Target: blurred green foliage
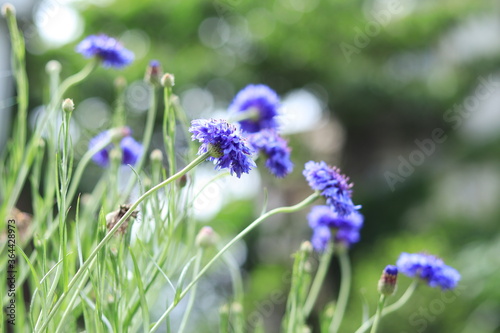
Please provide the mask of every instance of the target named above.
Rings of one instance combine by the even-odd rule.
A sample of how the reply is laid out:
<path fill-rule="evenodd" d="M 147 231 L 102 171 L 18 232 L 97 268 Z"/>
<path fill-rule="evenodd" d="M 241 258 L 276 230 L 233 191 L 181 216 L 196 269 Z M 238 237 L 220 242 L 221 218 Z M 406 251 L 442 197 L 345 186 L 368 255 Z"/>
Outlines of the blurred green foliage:
<path fill-rule="evenodd" d="M 500 52 L 483 52 L 470 57 L 460 57 L 468 50 L 467 39 L 453 45 L 450 34 L 471 27 L 470 19 L 477 25 L 492 20 L 499 22 L 498 3 L 493 0 L 400 1 L 403 14 L 391 16 L 388 23 L 348 60 L 341 51 L 341 42 L 356 46 L 356 39 L 374 20 L 370 13 L 377 3 L 383 11 L 390 1 L 292 0 L 264 1 L 218 0 L 214 1 L 198 0 L 144 1 L 121 0 L 102 7 L 75 2 L 85 22 L 85 35 L 100 32 L 120 37 L 129 29 L 143 36 L 146 47 L 132 66 L 122 72 L 100 69 L 83 85 L 70 91 L 76 103 L 90 96 L 100 97 L 112 105 L 115 98 L 112 83 L 116 76 L 123 75 L 131 82 L 142 75 L 150 59 L 160 59 L 165 70 L 176 75 L 175 91 L 179 94 L 193 86 L 206 87 L 213 93 L 217 105 L 225 108 L 236 91 L 249 83 L 266 83 L 281 94 L 308 86 L 316 87 L 328 110 L 344 127 L 346 134 L 341 161 L 335 153 L 315 153 L 308 144 L 310 137 L 306 132 L 292 137 L 296 169 L 287 181 L 266 178 L 267 186 L 275 190 L 282 188 L 290 204 L 307 191 L 300 169 L 307 159 L 324 159 L 330 163 L 339 164 L 355 183 L 354 197 L 366 218 L 361 242 L 352 249 L 354 278 L 351 300 L 341 332 L 352 332 L 361 324 L 363 299 L 367 300 L 371 314 L 375 310 L 377 281 L 385 264 L 394 263 L 400 252 L 426 251 L 439 256 L 463 273 L 463 281 L 455 299 L 441 309 L 437 304 L 443 295 L 438 290 L 423 288 L 403 310 L 383 319 L 381 332 L 444 332 L 485 333 L 500 332 L 500 296 L 498 286 L 500 271 L 498 223 L 500 194 L 497 187 L 500 183 L 499 134 L 483 141 L 472 140 L 443 119 L 443 114 L 456 103 L 462 103 L 478 83 L 478 79 L 499 71 Z M 288 290 L 282 279 L 291 269 L 292 259 L 285 254 L 271 262 L 262 262 L 254 251 L 262 234 L 249 236 L 246 312 L 250 315 L 272 292 Z M 40 105 L 48 91 L 44 68 L 47 61 L 57 58 L 63 65 L 63 77 L 73 73 L 87 62 L 74 51 L 76 41 L 62 47 L 28 57 L 32 107 Z M 413 174 L 391 192 L 384 175 L 387 170 L 396 172 L 399 154 L 406 158 L 415 149 L 414 140 L 428 138 L 434 128 L 443 128 L 448 138 Z M 234 202 L 214 218 L 212 224 L 221 235 L 228 237 L 247 225 L 261 208 L 253 202 Z M 310 236 L 303 214 L 286 218 L 277 234 L 296 234 L 288 247 L 293 251 Z M 333 264 L 317 311 L 336 295 L 338 288 L 338 271 Z M 209 36 L 216 46 L 210 48 L 198 38 L 210 17 L 221 25 Z M 265 321 L 271 333 L 280 325 L 275 316 L 283 314 L 284 302 Z M 213 89 L 214 78 L 230 83 L 222 89 Z M 410 280 L 401 276 L 398 294 L 402 293 Z M 135 116 L 138 121 L 134 127 L 140 135 L 142 118 Z M 432 315 L 426 319 L 419 309 L 430 309 Z M 314 314 L 311 324 L 318 325 Z"/>

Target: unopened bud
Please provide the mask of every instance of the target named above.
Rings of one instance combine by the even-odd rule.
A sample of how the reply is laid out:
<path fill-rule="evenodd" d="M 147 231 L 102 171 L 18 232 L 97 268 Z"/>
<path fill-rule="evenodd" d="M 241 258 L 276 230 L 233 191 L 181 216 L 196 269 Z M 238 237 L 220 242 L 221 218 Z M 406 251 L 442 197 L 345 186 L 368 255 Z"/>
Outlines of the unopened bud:
<path fill-rule="evenodd" d="M 378 290 L 380 294 L 387 296 L 393 295 L 395 291 L 397 286 L 397 279 L 398 271 L 397 267 L 392 265 L 388 265 L 384 270 L 378 283 Z"/>
<path fill-rule="evenodd" d="M 127 136 L 130 136 L 132 132 L 130 128 L 128 127 L 117 127 L 109 130 L 109 134 L 111 137 L 111 141 L 119 141 L 123 138 Z"/>
<path fill-rule="evenodd" d="M 175 78 L 173 74 L 170 74 L 168 73 L 164 75 L 163 76 L 161 79 L 161 83 L 163 87 L 173 87 L 175 84 Z"/>
<path fill-rule="evenodd" d="M 61 71 L 62 67 L 59 61 L 55 60 L 52 60 L 47 63 L 45 68 L 47 73 L 50 74 L 59 74 Z"/>
<path fill-rule="evenodd" d="M 158 149 L 154 149 L 151 153 L 150 156 L 150 160 L 153 162 L 160 162 L 160 164 L 163 160 L 163 155 L 162 151 Z"/>
<path fill-rule="evenodd" d="M 308 241 L 304 241 L 301 245 L 301 248 L 300 248 L 302 252 L 311 253 L 313 252 L 313 248 L 312 244 Z"/>
<path fill-rule="evenodd" d="M 16 13 L 15 8 L 12 4 L 8 3 L 6 3 L 2 6 L 1 13 L 2 11 L 2 16 L 7 17 L 11 15 L 13 15 L 13 17 Z"/>
<path fill-rule="evenodd" d="M 127 85 L 127 81 L 126 80 L 123 76 L 118 76 L 114 81 L 114 85 L 117 90 L 121 91 L 125 89 Z"/>
<path fill-rule="evenodd" d="M 71 114 L 75 107 L 74 103 L 72 99 L 71 99 L 68 98 L 63 101 L 62 106 L 63 111 Z"/>
<path fill-rule="evenodd" d="M 241 314 L 243 311 L 243 307 L 241 303 L 237 302 L 233 302 L 231 305 L 230 309 L 231 313 L 236 314 Z"/>
<path fill-rule="evenodd" d="M 195 242 L 195 244 L 199 247 L 205 248 L 210 247 L 216 244 L 218 239 L 218 235 L 215 232 L 211 227 L 206 226 L 201 229 L 196 237 Z"/>
<path fill-rule="evenodd" d="M 144 81 L 150 83 L 154 85 L 159 85 L 161 80 L 162 72 L 162 70 L 160 62 L 156 60 L 152 60 L 146 69 L 145 78 L 144 76 Z"/>

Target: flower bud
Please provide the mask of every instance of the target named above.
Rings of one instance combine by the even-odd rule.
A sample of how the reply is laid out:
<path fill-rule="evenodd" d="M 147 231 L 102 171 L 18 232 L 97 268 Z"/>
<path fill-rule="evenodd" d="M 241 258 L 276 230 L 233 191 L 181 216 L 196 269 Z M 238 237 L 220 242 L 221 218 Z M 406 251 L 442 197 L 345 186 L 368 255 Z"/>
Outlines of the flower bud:
<path fill-rule="evenodd" d="M 195 242 L 195 244 L 199 247 L 205 248 L 210 247 L 216 244 L 218 239 L 218 236 L 212 228 L 208 226 L 206 226 L 201 229 L 196 237 Z"/>
<path fill-rule="evenodd" d="M 162 72 L 161 64 L 156 60 L 152 60 L 146 69 L 145 78 L 144 76 L 144 81 L 150 83 L 154 85 L 159 85 L 161 80 Z"/>
<path fill-rule="evenodd" d="M 174 86 L 175 84 L 175 78 L 173 74 L 166 73 L 161 79 L 161 83 L 163 87 L 170 87 L 170 88 Z"/>
<path fill-rule="evenodd" d="M 119 91 L 121 91 L 125 89 L 127 85 L 127 81 L 126 80 L 123 76 L 119 76 L 114 80 L 114 84 L 115 88 Z"/>
<path fill-rule="evenodd" d="M 68 98 L 63 101 L 62 106 L 63 111 L 67 113 L 72 113 L 75 107 L 74 103 L 72 99 L 71 99 Z"/>
<path fill-rule="evenodd" d="M 61 71 L 62 67 L 59 61 L 55 60 L 50 60 L 46 65 L 45 69 L 48 74 L 59 74 Z"/>
<path fill-rule="evenodd" d="M 313 252 L 313 248 L 311 242 L 307 241 L 304 241 L 301 245 L 301 251 L 305 252 L 310 254 L 311 253 Z"/>
<path fill-rule="evenodd" d="M 162 151 L 158 149 L 154 149 L 151 153 L 150 156 L 150 160 L 153 162 L 157 162 L 161 163 L 163 160 L 163 155 Z"/>
<path fill-rule="evenodd" d="M 16 13 L 15 8 L 12 4 L 8 3 L 6 3 L 2 6 L 1 13 L 2 11 L 2 16 L 7 17 L 11 15 L 15 16 Z"/>
<path fill-rule="evenodd" d="M 111 160 L 117 165 L 119 165 L 121 163 L 122 159 L 122 153 L 121 149 L 115 148 L 110 151 L 109 156 L 110 160 Z"/>
<path fill-rule="evenodd" d="M 397 284 L 397 277 L 398 271 L 397 267 L 392 265 L 388 265 L 384 270 L 378 283 L 378 290 L 380 294 L 387 296 L 394 294 Z"/>

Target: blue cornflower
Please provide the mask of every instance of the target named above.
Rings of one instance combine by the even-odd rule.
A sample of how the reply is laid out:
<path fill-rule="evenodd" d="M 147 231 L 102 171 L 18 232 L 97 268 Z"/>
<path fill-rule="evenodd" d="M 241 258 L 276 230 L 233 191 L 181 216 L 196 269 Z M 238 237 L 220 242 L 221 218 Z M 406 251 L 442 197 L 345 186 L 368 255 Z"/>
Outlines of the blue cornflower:
<path fill-rule="evenodd" d="M 103 66 L 106 67 L 122 68 L 131 63 L 134 59 L 134 53 L 124 47 L 121 43 L 115 39 L 106 35 L 102 34 L 100 35 L 91 35 L 87 37 L 77 45 L 76 50 L 87 58 L 97 57 L 102 60 Z"/>
<path fill-rule="evenodd" d="M 275 130 L 271 130 L 267 129 L 248 136 L 248 140 L 251 146 L 257 151 L 261 151 L 267 158 L 265 165 L 274 176 L 282 178 L 289 174 L 293 169 L 293 164 L 290 159 L 291 149 L 287 146 L 287 141 L 280 136 L 278 134 Z"/>
<path fill-rule="evenodd" d="M 323 252 L 327 245 L 333 235 L 335 241 L 348 247 L 359 241 L 360 237 L 359 233 L 364 221 L 364 217 L 356 211 L 346 216 L 342 216 L 332 210 L 329 206 L 322 205 L 313 207 L 307 217 L 309 225 L 313 230 L 312 243 L 315 249 L 319 252 Z"/>
<path fill-rule="evenodd" d="M 362 206 L 355 206 L 351 199 L 351 190 L 352 184 L 348 184 L 349 178 L 341 174 L 338 168 L 329 166 L 323 161 L 318 163 L 316 162 L 310 161 L 305 164 L 303 174 L 313 190 L 320 191 L 322 195 L 326 198 L 327 204 L 331 206 L 340 216 L 348 216 Z"/>
<path fill-rule="evenodd" d="M 127 135 L 121 139 L 120 144 L 120 148 L 122 151 L 122 164 L 127 165 L 135 165 L 135 164 L 143 152 L 143 146 L 132 138 L 130 135 L 130 130 L 126 129 L 123 133 Z M 98 152 L 92 156 L 92 160 L 97 164 L 102 167 L 107 167 L 110 162 L 110 152 L 113 148 L 114 145 L 111 143 L 103 149 Z M 102 132 L 97 135 L 89 141 L 89 150 L 105 141 L 111 141 L 113 133 L 110 129 L 106 131 Z"/>
<path fill-rule="evenodd" d="M 229 168 L 231 174 L 235 173 L 238 178 L 244 173 L 248 173 L 252 168 L 256 166 L 251 157 L 253 151 L 244 138 L 239 130 L 235 125 L 231 124 L 224 120 L 216 119 L 200 119 L 192 121 L 189 130 L 192 134 L 192 140 L 197 140 L 202 144 L 199 149 L 198 155 L 208 152 L 212 153 L 208 160 L 213 161 L 216 166 L 215 169 L 218 170 L 225 168 Z"/>
<path fill-rule="evenodd" d="M 410 277 L 422 279 L 431 287 L 439 287 L 444 290 L 455 288 L 461 277 L 457 270 L 444 264 L 443 260 L 431 255 L 420 253 L 411 254 L 402 252 L 396 264 L 400 272 Z"/>
<path fill-rule="evenodd" d="M 276 92 L 267 86 L 262 84 L 256 85 L 248 85 L 237 94 L 229 107 L 229 112 L 236 116 L 241 113 L 254 111 L 255 115 L 250 116 L 250 119 L 241 120 L 239 122 L 243 131 L 251 133 L 254 133 L 266 128 L 278 128 L 278 123 L 276 119 L 280 105 L 280 100 Z"/>

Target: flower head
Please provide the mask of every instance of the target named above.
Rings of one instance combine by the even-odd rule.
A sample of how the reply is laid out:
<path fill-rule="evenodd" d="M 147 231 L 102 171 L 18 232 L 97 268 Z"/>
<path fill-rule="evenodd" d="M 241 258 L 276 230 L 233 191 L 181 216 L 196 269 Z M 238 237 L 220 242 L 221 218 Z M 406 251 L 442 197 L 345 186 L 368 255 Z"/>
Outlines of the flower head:
<path fill-rule="evenodd" d="M 120 148 L 122 151 L 122 164 L 127 165 L 135 165 L 135 164 L 143 152 L 143 146 L 132 138 L 131 136 L 127 135 L 121 139 L 120 144 Z M 110 143 L 103 149 L 98 152 L 92 156 L 92 160 L 97 164 L 102 167 L 107 167 L 110 162 L 110 152 L 113 148 L 114 144 Z M 106 131 L 102 132 L 97 135 L 89 141 L 89 150 L 92 149 L 98 145 L 104 144 L 105 140 L 107 142 L 112 140 L 113 133 L 110 129 Z M 130 130 L 126 129 L 126 134 L 130 134 Z"/>
<path fill-rule="evenodd" d="M 255 115 L 247 119 L 239 121 L 242 130 L 250 133 L 254 133 L 266 128 L 277 128 L 278 126 L 276 119 L 280 105 L 280 100 L 276 92 L 267 86 L 265 85 L 260 84 L 256 85 L 249 85 L 240 91 L 235 97 L 229 107 L 229 111 L 235 115 L 239 113 L 255 111 Z"/>
<path fill-rule="evenodd" d="M 198 154 L 200 155 L 210 151 L 211 155 L 208 160 L 213 161 L 216 166 L 216 170 L 227 168 L 239 178 L 242 173 L 248 173 L 252 168 L 256 166 L 251 157 L 253 151 L 244 138 L 236 126 L 231 124 L 224 120 L 214 119 L 200 119 L 192 121 L 189 130 L 192 134 L 192 140 L 197 140 L 202 144 L 199 149 Z"/>
<path fill-rule="evenodd" d="M 122 68 L 131 63 L 134 59 L 134 54 L 129 50 L 123 47 L 121 43 L 115 39 L 106 35 L 103 34 L 99 35 L 91 35 L 87 37 L 77 45 L 76 50 L 79 53 L 88 58 L 96 57 L 102 60 L 103 66 L 106 67 Z"/>
<path fill-rule="evenodd" d="M 351 198 L 352 191 L 351 190 L 352 184 L 348 183 L 349 178 L 341 174 L 338 168 L 329 166 L 323 161 L 318 163 L 316 162 L 310 161 L 305 164 L 303 174 L 313 190 L 320 191 L 322 195 L 326 198 L 328 204 L 341 216 L 345 216 L 349 215 L 362 206 L 355 206 L 352 201 Z"/>
<path fill-rule="evenodd" d="M 346 216 L 342 216 L 335 212 L 328 206 L 321 205 L 323 206 L 314 206 L 311 211 L 307 216 L 309 225 L 313 230 L 312 243 L 315 249 L 320 252 L 324 251 L 326 246 L 333 236 L 336 243 L 337 242 L 349 246 L 359 241 L 359 233 L 364 221 L 364 217 L 356 211 Z"/>
<path fill-rule="evenodd" d="M 407 253 L 402 253 L 399 258 L 396 264 L 400 272 L 410 277 L 417 278 L 425 281 L 430 287 L 439 287 L 444 290 L 455 288 L 461 277 L 457 270 L 444 264 L 443 260 L 434 256 L 422 253 L 417 253 L 413 254 Z"/>
<path fill-rule="evenodd" d="M 289 174 L 293 169 L 293 164 L 290 159 L 290 155 L 291 149 L 287 146 L 287 141 L 280 136 L 278 134 L 275 130 L 266 129 L 254 134 L 249 135 L 248 140 L 250 144 L 256 151 L 260 151 L 267 157 L 266 166 L 272 174 L 277 177 L 282 178 Z"/>

